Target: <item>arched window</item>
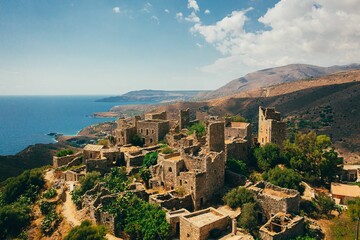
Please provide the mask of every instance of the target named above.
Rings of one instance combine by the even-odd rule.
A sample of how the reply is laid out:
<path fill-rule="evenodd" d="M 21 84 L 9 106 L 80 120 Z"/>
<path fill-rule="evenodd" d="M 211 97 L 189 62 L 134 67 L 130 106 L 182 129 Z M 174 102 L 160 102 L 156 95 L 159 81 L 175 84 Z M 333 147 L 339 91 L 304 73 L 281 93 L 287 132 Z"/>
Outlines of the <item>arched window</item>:
<path fill-rule="evenodd" d="M 172 168 L 170 166 L 168 170 L 170 172 L 172 172 Z"/>

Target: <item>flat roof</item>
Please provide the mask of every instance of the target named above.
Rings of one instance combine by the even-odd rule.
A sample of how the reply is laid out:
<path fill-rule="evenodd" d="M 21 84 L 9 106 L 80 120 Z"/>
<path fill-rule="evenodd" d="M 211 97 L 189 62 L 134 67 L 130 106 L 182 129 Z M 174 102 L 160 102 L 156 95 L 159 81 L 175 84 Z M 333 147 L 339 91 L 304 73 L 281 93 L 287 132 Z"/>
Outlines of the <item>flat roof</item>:
<path fill-rule="evenodd" d="M 344 165 L 343 168 L 345 170 L 356 170 L 360 168 L 360 165 Z"/>
<path fill-rule="evenodd" d="M 335 195 L 345 196 L 350 197 L 360 197 L 360 187 L 356 185 L 343 184 L 339 183 L 331 183 L 331 193 Z"/>
<path fill-rule="evenodd" d="M 202 227 L 214 222 L 215 222 L 227 216 L 219 212 L 214 209 L 206 209 L 184 216 L 185 220 L 186 219 L 194 225 L 198 227 Z"/>
<path fill-rule="evenodd" d="M 289 194 L 285 192 L 281 191 L 279 191 L 269 188 L 264 188 L 263 190 L 263 194 L 269 195 L 271 196 L 282 197 L 286 197 L 295 196 L 295 194 Z"/>

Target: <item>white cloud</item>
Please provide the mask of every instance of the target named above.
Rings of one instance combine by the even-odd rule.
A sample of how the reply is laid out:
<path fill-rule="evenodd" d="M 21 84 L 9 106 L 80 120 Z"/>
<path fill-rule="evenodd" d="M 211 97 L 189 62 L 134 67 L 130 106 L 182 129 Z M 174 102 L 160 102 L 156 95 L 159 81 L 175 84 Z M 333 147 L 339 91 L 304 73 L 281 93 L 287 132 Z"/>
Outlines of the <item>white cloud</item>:
<path fill-rule="evenodd" d="M 185 20 L 191 22 L 196 23 L 200 23 L 200 18 L 194 13 L 196 12 L 192 12 L 189 16 L 185 18 Z"/>
<path fill-rule="evenodd" d="M 239 72 L 239 69 L 243 69 L 244 73 L 258 69 L 294 63 L 306 63 L 326 66 L 336 64 L 345 64 L 353 62 L 360 62 L 360 17 L 360 5 L 357 0 L 345 0 L 341 1 L 333 0 L 282 0 L 257 20 L 271 29 L 255 32 L 248 32 L 244 30 L 245 23 L 249 20 L 246 14 L 250 9 L 239 11 L 235 11 L 212 25 L 203 25 L 199 18 L 189 30 L 194 34 L 202 36 L 207 42 L 215 47 L 223 56 L 211 65 L 203 67 L 202 70 L 207 72 L 228 71 Z"/>
<path fill-rule="evenodd" d="M 204 12 L 204 14 L 210 14 L 212 12 L 208 9 L 207 8 Z"/>
<path fill-rule="evenodd" d="M 151 20 L 157 24 L 160 24 L 160 21 L 158 17 L 154 15 L 152 17 L 151 15 Z"/>
<path fill-rule="evenodd" d="M 183 19 L 183 13 L 182 12 L 178 12 L 178 14 L 177 12 L 175 16 L 178 21 L 182 21 Z"/>
<path fill-rule="evenodd" d="M 152 4 L 148 2 L 145 4 L 144 3 L 143 9 L 142 7 L 141 11 L 149 13 L 152 11 Z"/>
<path fill-rule="evenodd" d="M 168 14 L 170 13 L 169 9 L 165 9 L 164 12 Z"/>
<path fill-rule="evenodd" d="M 196 43 L 196 44 L 199 48 L 203 48 L 203 45 L 199 43 Z"/>
<path fill-rule="evenodd" d="M 198 5 L 196 1 L 197 0 L 188 0 L 188 6 L 186 6 L 190 9 L 192 9 L 196 12 L 200 10 Z"/>
<path fill-rule="evenodd" d="M 112 10 L 114 13 L 119 14 L 121 11 L 120 7 L 116 6 L 118 7 L 114 7 Z"/>

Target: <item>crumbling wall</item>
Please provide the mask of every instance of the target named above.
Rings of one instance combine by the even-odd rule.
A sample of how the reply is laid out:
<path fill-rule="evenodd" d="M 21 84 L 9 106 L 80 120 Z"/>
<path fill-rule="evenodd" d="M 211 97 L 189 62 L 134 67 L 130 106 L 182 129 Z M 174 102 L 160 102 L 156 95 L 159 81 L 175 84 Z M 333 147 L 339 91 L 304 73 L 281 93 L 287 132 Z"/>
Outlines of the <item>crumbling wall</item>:
<path fill-rule="evenodd" d="M 226 170 L 225 173 L 225 183 L 230 186 L 232 187 L 243 186 L 246 184 L 246 180 L 247 180 L 245 176 L 238 174 L 228 170 Z"/>
<path fill-rule="evenodd" d="M 188 210 L 191 211 L 194 209 L 192 198 L 190 194 L 189 194 L 182 196 L 176 196 L 172 195 L 176 192 L 170 192 L 170 193 L 151 195 L 149 198 L 149 202 L 155 204 L 159 205 L 163 208 L 170 210 L 177 210 L 183 208 Z"/>
<path fill-rule="evenodd" d="M 274 216 L 263 226 L 259 229 L 260 236 L 262 240 L 283 240 L 294 239 L 299 236 L 303 236 L 305 228 L 304 219 L 303 217 L 297 216 L 286 215 L 282 213 L 279 213 Z"/>
<path fill-rule="evenodd" d="M 279 212 L 288 213 L 298 213 L 299 211 L 300 198 L 300 194 L 297 190 L 283 188 L 276 186 L 266 182 L 259 182 L 253 187 L 248 188 L 255 192 L 255 197 L 258 202 L 262 208 L 267 218 L 269 218 Z"/>
<path fill-rule="evenodd" d="M 86 160 L 86 171 L 88 172 L 97 171 L 101 173 L 102 174 L 104 174 L 110 170 L 110 168 L 108 165 L 108 161 L 105 157 L 104 159 L 90 159 Z"/>
<path fill-rule="evenodd" d="M 223 121 L 212 121 L 208 123 L 207 132 L 207 137 L 208 151 L 212 151 L 217 152 L 225 151 L 225 134 L 224 132 L 225 126 Z"/>
<path fill-rule="evenodd" d="M 141 152 L 143 151 L 139 151 L 137 152 L 125 152 L 124 154 L 124 158 L 126 163 L 126 167 L 135 167 L 140 166 L 144 163 L 143 162 L 145 155 Z"/>
<path fill-rule="evenodd" d="M 80 162 L 81 160 L 81 158 L 82 154 L 83 153 L 79 152 L 78 153 L 66 156 L 60 157 L 54 156 L 53 159 L 53 166 L 54 168 L 58 168 L 69 164 L 70 163 L 74 160 L 78 160 L 78 161 L 73 164 L 77 164 L 75 165 L 71 165 L 74 166 L 81 164 L 81 161 L 79 164 L 78 162 L 80 158 Z"/>
<path fill-rule="evenodd" d="M 179 113 L 179 122 L 180 130 L 185 128 L 189 127 L 190 123 L 190 110 L 189 108 L 185 110 L 180 110 Z"/>
<path fill-rule="evenodd" d="M 145 114 L 145 120 L 152 120 L 156 119 L 161 120 L 167 120 L 167 115 L 166 111 L 162 111 L 164 112 L 156 113 L 149 113 Z"/>
<path fill-rule="evenodd" d="M 248 141 L 240 139 L 236 139 L 238 140 L 228 141 L 226 143 L 225 148 L 226 156 L 226 160 L 235 159 L 244 161 L 248 163 L 249 158 L 251 149 Z"/>

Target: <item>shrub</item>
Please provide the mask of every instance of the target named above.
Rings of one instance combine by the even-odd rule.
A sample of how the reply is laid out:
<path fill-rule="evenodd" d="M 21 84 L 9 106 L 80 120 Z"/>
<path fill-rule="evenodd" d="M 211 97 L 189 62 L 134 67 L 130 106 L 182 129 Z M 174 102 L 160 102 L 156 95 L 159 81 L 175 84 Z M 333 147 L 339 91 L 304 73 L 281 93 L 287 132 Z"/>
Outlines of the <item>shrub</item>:
<path fill-rule="evenodd" d="M 233 172 L 247 176 L 247 170 L 246 165 L 243 161 L 234 159 L 229 159 L 226 163 L 226 168 Z"/>
<path fill-rule="evenodd" d="M 131 139 L 131 143 L 132 145 L 142 147 L 144 145 L 144 141 L 143 140 L 139 135 L 136 134 L 135 133 Z"/>
<path fill-rule="evenodd" d="M 253 195 L 249 190 L 244 187 L 237 187 L 239 188 L 235 188 L 230 191 L 223 197 L 223 201 L 230 207 L 234 209 L 238 207 L 242 207 L 245 203 L 249 203 L 254 202 L 254 199 Z"/>
<path fill-rule="evenodd" d="M 166 154 L 170 154 L 174 152 L 175 151 L 171 148 L 167 146 L 168 147 L 165 147 L 161 149 L 161 153 Z"/>
<path fill-rule="evenodd" d="M 239 216 L 238 226 L 247 230 L 250 232 L 255 230 L 258 226 L 257 214 L 258 212 L 257 207 L 255 203 L 245 203 L 242 208 L 241 210 L 242 210 L 240 217 Z"/>
<path fill-rule="evenodd" d="M 40 228 L 41 232 L 45 234 L 46 235 L 51 235 L 52 232 L 56 229 L 60 219 L 58 214 L 57 214 L 55 210 L 52 211 L 46 215 L 45 216 L 41 223 L 41 227 Z"/>
<path fill-rule="evenodd" d="M 276 144 L 268 143 L 262 147 L 256 148 L 254 151 L 254 155 L 257 161 L 258 166 L 261 170 L 266 171 L 274 167 L 278 164 L 281 163 L 280 148 Z"/>
<path fill-rule="evenodd" d="M 56 189 L 52 188 L 50 189 L 43 194 L 43 197 L 47 199 L 49 199 L 54 198 L 57 194 Z"/>
<path fill-rule="evenodd" d="M 71 149 L 66 149 L 62 150 L 59 150 L 61 151 L 57 152 L 56 156 L 59 157 L 61 157 L 74 154 L 74 151 Z"/>
<path fill-rule="evenodd" d="M 22 230 L 24 228 L 30 224 L 30 215 L 31 211 L 30 208 L 24 205 L 19 204 L 15 203 L 16 204 L 7 205 L 0 207 L 0 239 L 7 239 L 8 236 L 16 237 Z"/>
<path fill-rule="evenodd" d="M 53 209 L 54 204 L 50 202 L 46 201 L 41 201 L 39 205 L 40 209 L 42 214 L 45 215 L 49 214 Z"/>
<path fill-rule="evenodd" d="M 319 206 L 320 213 L 329 216 L 332 210 L 336 210 L 335 202 L 333 201 L 331 197 L 323 193 L 319 193 L 317 197 L 317 202 Z"/>
<path fill-rule="evenodd" d="M 148 168 L 153 165 L 156 165 L 157 163 L 158 156 L 158 152 L 154 152 L 146 154 L 144 158 L 143 165 L 144 167 Z"/>
<path fill-rule="evenodd" d="M 273 169 L 269 170 L 269 171 L 264 173 L 263 176 L 265 180 L 270 182 L 275 185 L 285 188 L 288 188 L 297 190 L 301 193 L 303 193 L 305 189 L 301 184 L 302 178 L 300 174 L 291 169 L 276 167 Z"/>
<path fill-rule="evenodd" d="M 189 127 L 189 133 L 192 134 L 195 132 L 197 137 L 201 137 L 205 136 L 206 132 L 206 130 L 205 125 L 204 125 L 200 123 L 196 123 Z"/>
<path fill-rule="evenodd" d="M 85 239 L 98 240 L 106 240 L 105 236 L 106 234 L 106 230 L 104 226 L 94 226 L 90 221 L 86 220 L 82 222 L 80 226 L 77 226 L 71 229 L 71 231 L 65 236 L 64 240 L 81 240 Z"/>

